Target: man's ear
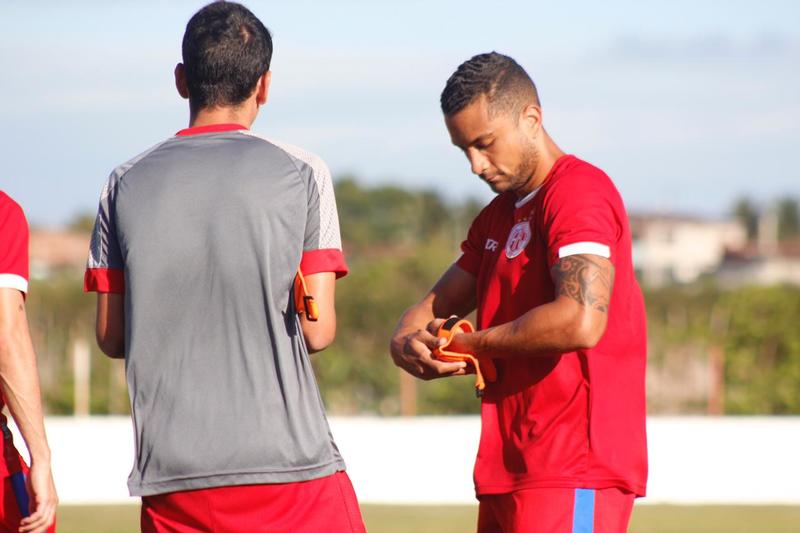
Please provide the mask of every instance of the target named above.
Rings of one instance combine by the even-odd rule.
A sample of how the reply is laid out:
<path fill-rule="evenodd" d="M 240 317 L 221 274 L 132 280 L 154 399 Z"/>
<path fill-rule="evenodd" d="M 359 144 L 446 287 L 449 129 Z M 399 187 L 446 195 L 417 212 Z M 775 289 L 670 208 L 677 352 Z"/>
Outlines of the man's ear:
<path fill-rule="evenodd" d="M 542 127 L 542 112 L 540 106 L 533 104 L 529 104 L 524 107 L 521 113 L 520 120 L 526 130 L 530 133 L 531 137 L 535 138 L 538 134 Z"/>
<path fill-rule="evenodd" d="M 187 99 L 189 98 L 189 94 L 185 76 L 185 69 L 183 63 L 178 63 L 174 69 L 175 83 L 177 91 L 182 98 Z"/>
<path fill-rule="evenodd" d="M 256 102 L 258 106 L 262 106 L 267 102 L 268 98 L 271 81 L 271 71 L 267 71 L 260 77 L 257 83 L 256 90 Z"/>

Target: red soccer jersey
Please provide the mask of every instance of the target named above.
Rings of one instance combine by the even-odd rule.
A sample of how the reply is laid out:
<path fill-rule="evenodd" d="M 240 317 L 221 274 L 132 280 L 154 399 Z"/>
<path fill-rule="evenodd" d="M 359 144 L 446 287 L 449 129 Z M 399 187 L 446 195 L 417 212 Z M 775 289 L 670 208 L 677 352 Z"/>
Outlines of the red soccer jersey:
<path fill-rule="evenodd" d="M 20 290 L 25 295 L 28 289 L 28 245 L 29 235 L 27 222 L 20 206 L 6 194 L 0 191 L 0 288 Z M 0 438 L 0 455 L 3 459 L 0 463 L 0 478 L 5 478 L 8 474 L 18 472 L 21 468 L 18 454 L 12 443 L 11 435 L 6 426 L 7 421 L 4 415 L 0 414 L 0 427 L 2 431 Z M 0 410 L 4 405 L 4 398 L 0 392 Z"/>
<path fill-rule="evenodd" d="M 0 191 L 0 288 L 12 288 L 27 294 L 29 272 L 28 261 L 28 226 L 23 212 L 19 205 L 4 192 Z"/>
<path fill-rule="evenodd" d="M 647 474 L 645 423 L 645 388 L 646 332 L 644 303 L 632 266 L 630 229 L 622 199 L 607 174 L 569 154 L 559 159 L 538 191 L 519 201 L 511 194 L 499 194 L 474 220 L 457 265 L 477 277 L 478 327 L 482 329 L 512 321 L 537 306 L 553 301 L 556 296 L 550 270 L 560 257 L 585 253 L 608 257 L 616 269 L 606 331 L 595 348 L 575 352 L 532 355 L 528 358 L 496 359 L 498 381 L 487 384 L 482 406 L 482 432 L 474 474 L 477 494 L 505 493 L 531 487 L 620 488 L 644 496 Z"/>

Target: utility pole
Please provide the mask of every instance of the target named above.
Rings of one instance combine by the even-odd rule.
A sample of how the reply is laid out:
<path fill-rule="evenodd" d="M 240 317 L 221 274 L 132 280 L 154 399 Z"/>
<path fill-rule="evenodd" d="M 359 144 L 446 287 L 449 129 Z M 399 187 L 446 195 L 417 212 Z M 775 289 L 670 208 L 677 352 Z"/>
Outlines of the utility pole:
<path fill-rule="evenodd" d="M 115 360 L 111 360 L 108 369 L 108 393 L 107 408 L 109 414 L 117 414 L 124 413 L 126 409 L 126 405 L 122 400 L 122 396 L 119 391 L 126 387 L 125 365 L 123 361 Z"/>
<path fill-rule="evenodd" d="M 729 312 L 719 303 L 715 303 L 712 308 L 709 321 L 710 345 L 708 354 L 709 374 L 709 382 L 707 408 L 707 414 L 715 416 L 723 415 L 725 411 L 725 338 L 728 332 L 730 319 Z"/>
<path fill-rule="evenodd" d="M 725 394 L 725 352 L 721 345 L 715 344 L 710 347 L 709 352 L 709 359 L 710 381 L 708 394 L 707 415 L 720 416 L 724 414 Z"/>
<path fill-rule="evenodd" d="M 88 343 L 81 337 L 77 337 L 73 344 L 73 378 L 74 384 L 74 416 L 88 416 L 90 413 L 90 386 L 91 370 L 90 351 Z"/>

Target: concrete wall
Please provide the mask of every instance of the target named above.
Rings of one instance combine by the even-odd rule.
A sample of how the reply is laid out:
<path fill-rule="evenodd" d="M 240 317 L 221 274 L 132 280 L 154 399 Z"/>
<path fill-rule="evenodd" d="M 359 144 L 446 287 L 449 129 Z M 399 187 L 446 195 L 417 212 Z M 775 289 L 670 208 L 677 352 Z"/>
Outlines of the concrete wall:
<path fill-rule="evenodd" d="M 648 422 L 650 462 L 649 495 L 641 503 L 701 504 L 705 503 L 800 504 L 800 417 L 735 417 L 717 418 L 695 417 L 653 417 Z M 331 422 L 333 432 L 343 455 L 360 500 L 366 503 L 419 504 L 468 504 L 474 502 L 471 475 L 479 434 L 478 417 L 358 418 L 334 418 Z M 131 422 L 127 417 L 94 417 L 90 418 L 48 418 L 47 429 L 53 452 L 53 465 L 60 497 L 63 504 L 138 502 L 128 496 L 125 482 L 132 463 L 133 449 Z M 17 433 L 15 442 L 22 443 Z"/>

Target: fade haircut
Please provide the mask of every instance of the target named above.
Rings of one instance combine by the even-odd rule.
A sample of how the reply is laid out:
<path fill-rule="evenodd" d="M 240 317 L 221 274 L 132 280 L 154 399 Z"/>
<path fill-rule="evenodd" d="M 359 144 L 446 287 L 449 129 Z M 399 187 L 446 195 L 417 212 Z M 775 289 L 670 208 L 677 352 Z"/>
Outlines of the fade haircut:
<path fill-rule="evenodd" d="M 445 116 L 450 116 L 459 112 L 483 95 L 487 96 L 490 117 L 494 117 L 501 113 L 511 114 L 518 118 L 525 106 L 530 104 L 541 105 L 535 85 L 525 70 L 513 58 L 494 52 L 477 55 L 461 64 L 448 80 L 440 98 L 441 108 Z"/>
<path fill-rule="evenodd" d="M 252 12 L 239 3 L 220 1 L 205 6 L 192 17 L 187 24 L 182 43 L 182 55 L 191 109 L 197 110 L 210 107 L 239 105 L 251 95 L 260 77 L 269 70 L 272 53 L 272 39 L 268 30 Z"/>

